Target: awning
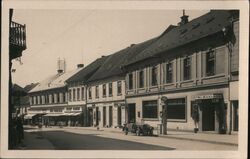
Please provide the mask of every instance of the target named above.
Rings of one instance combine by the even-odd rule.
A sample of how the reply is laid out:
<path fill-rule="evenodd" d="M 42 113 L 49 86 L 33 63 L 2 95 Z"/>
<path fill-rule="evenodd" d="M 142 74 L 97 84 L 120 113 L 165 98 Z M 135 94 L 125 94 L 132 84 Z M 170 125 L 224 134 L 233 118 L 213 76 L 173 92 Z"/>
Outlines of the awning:
<path fill-rule="evenodd" d="M 32 119 L 33 115 L 34 116 L 38 114 L 28 114 L 24 116 L 24 119 Z"/>
<path fill-rule="evenodd" d="M 47 114 L 43 116 L 52 117 L 63 116 L 63 114 L 59 113 L 61 114 Z"/>

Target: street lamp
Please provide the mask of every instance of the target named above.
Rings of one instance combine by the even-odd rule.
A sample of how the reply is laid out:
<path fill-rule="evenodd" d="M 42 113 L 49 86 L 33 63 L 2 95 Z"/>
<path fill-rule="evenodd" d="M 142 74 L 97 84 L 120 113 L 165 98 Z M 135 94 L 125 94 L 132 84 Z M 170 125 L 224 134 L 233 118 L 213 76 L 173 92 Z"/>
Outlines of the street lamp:
<path fill-rule="evenodd" d="M 167 102 L 168 98 L 166 96 L 162 96 L 161 100 L 164 104 L 163 103 L 162 117 L 163 130 L 163 134 L 166 135 L 167 135 L 167 109 L 168 103 Z"/>

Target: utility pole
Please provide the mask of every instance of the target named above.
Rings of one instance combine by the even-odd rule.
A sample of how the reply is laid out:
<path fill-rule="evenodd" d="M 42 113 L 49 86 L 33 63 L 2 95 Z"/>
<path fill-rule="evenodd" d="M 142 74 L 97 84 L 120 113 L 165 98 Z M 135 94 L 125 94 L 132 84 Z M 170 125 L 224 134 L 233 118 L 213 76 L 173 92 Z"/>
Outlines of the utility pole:
<path fill-rule="evenodd" d="M 161 99 L 161 100 L 164 104 L 162 110 L 162 118 L 163 130 L 163 134 L 166 135 L 167 135 L 167 109 L 168 103 L 167 102 L 168 98 L 165 96 L 164 95 Z"/>

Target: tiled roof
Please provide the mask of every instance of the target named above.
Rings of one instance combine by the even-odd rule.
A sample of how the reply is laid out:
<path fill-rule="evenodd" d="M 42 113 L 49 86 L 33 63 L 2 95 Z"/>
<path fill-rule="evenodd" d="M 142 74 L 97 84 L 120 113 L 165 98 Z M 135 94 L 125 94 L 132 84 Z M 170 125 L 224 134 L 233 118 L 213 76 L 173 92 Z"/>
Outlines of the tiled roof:
<path fill-rule="evenodd" d="M 143 51 L 132 59 L 128 64 L 129 65 L 149 58 L 159 54 L 162 53 L 166 53 L 170 50 L 184 45 L 200 39 L 209 35 L 211 35 L 220 32 L 225 27 L 229 26 L 230 24 L 230 18 L 231 16 L 230 11 L 222 10 L 213 10 L 208 13 L 193 20 L 185 24 L 176 27 L 172 27 L 171 31 L 165 32 L 158 38 L 158 40 L 148 47 Z"/>
<path fill-rule="evenodd" d="M 24 89 L 27 93 L 28 92 L 39 84 L 40 83 L 32 83 L 30 84 L 25 86 Z"/>
<path fill-rule="evenodd" d="M 157 38 L 153 38 L 155 39 L 151 39 L 142 43 L 136 44 L 132 44 L 131 46 L 119 51 L 115 53 L 110 55 L 105 61 L 102 65 L 88 80 L 88 82 L 104 79 L 109 77 L 118 76 L 122 75 L 123 73 L 121 68 L 127 63 L 134 58 L 134 57 L 148 46 L 152 44 Z"/>
<path fill-rule="evenodd" d="M 99 69 L 99 68 L 109 56 L 104 56 L 102 57 L 97 59 L 93 62 L 88 65 L 80 71 L 79 72 L 75 74 L 70 78 L 66 81 L 67 83 L 74 82 L 86 82 L 91 75 Z"/>
<path fill-rule="evenodd" d="M 57 88 L 63 87 L 67 84 L 64 82 L 83 68 L 79 68 L 77 69 L 72 71 L 60 73 L 60 74 L 53 75 L 41 82 L 39 82 L 39 84 L 31 90 L 28 92 L 31 93 L 39 91 L 47 90 Z"/>

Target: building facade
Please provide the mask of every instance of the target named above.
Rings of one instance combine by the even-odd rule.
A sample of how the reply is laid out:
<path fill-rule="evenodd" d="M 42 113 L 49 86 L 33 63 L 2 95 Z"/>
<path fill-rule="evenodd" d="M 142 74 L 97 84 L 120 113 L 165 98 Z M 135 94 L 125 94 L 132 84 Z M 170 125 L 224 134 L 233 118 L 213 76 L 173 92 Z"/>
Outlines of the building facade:
<path fill-rule="evenodd" d="M 29 96 L 30 108 L 27 115 L 23 118 L 30 120 L 30 123 L 35 124 L 41 123 L 44 125 L 62 125 L 75 126 L 82 125 L 81 120 L 82 111 L 82 107 L 73 108 L 69 106 L 68 102 L 70 102 L 68 95 L 68 89 L 65 81 L 76 73 L 82 69 L 77 67 L 77 69 L 69 72 L 64 72 L 63 70 L 59 69 L 57 74 L 50 77 L 41 82 L 34 88 L 29 92 Z"/>
<path fill-rule="evenodd" d="M 237 81 L 237 73 L 233 73 L 233 67 L 238 73 L 238 57 L 239 53 L 238 48 L 238 16 L 237 12 L 229 11 L 210 11 L 209 13 L 189 22 L 186 15 L 181 16 L 182 21 L 178 25 L 167 31 L 155 42 L 141 53 L 131 62 L 125 67 L 127 72 L 126 77 L 126 86 L 127 122 L 141 122 L 156 126 L 163 123 L 162 114 L 166 109 L 167 128 L 175 130 L 192 130 L 197 127 L 200 131 L 217 131 L 221 133 L 225 133 L 225 131 L 230 131 L 230 126 L 232 121 L 232 117 L 237 118 L 237 97 L 234 102 L 230 92 L 238 90 Z M 234 130 L 237 130 L 237 119 L 234 119 L 233 124 Z M 167 104 L 163 103 L 162 98 L 167 98 Z M 233 95 L 237 96 L 237 91 Z"/>

